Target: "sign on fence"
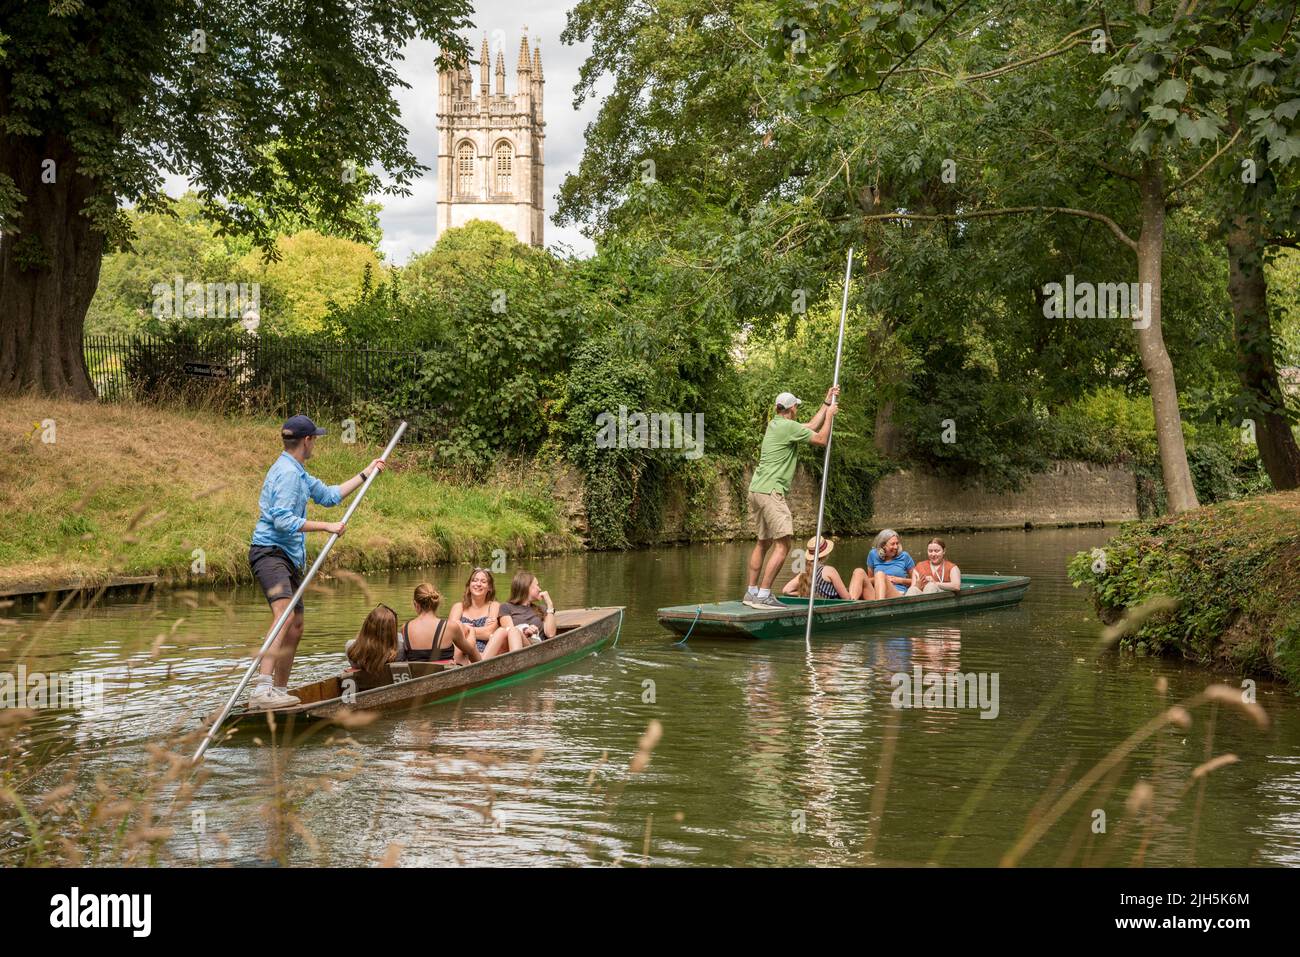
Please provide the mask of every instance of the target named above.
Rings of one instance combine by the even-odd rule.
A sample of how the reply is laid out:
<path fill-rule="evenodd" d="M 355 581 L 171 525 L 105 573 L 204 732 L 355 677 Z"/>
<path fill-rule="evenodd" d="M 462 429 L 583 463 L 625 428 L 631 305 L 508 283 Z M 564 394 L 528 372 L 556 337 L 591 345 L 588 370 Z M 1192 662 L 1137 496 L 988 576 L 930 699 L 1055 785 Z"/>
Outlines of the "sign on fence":
<path fill-rule="evenodd" d="M 225 365 L 197 362 L 186 362 L 183 367 L 186 374 L 192 376 L 206 378 L 228 378 L 231 370 Z"/>

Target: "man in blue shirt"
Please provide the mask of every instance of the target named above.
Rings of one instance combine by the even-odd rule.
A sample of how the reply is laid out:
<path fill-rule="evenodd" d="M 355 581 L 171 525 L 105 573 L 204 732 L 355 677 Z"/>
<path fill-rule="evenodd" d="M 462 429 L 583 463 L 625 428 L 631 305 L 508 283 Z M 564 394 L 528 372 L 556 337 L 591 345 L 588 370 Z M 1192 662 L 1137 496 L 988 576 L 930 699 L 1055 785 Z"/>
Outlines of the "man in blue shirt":
<path fill-rule="evenodd" d="M 337 486 L 328 486 L 307 472 L 303 463 L 312 456 L 317 437 L 327 433 L 304 415 L 294 415 L 280 429 L 284 450 L 268 471 L 259 498 L 259 517 L 252 536 L 249 559 L 253 574 L 266 595 L 272 611 L 272 626 L 281 616 L 301 584 L 306 562 L 305 533 L 320 531 L 342 536 L 346 526 L 340 522 L 307 521 L 307 500 L 329 508 L 336 505 L 358 488 L 375 469 L 383 470 L 385 461 L 375 458 L 364 471 Z M 300 598 L 290 618 L 263 659 L 249 699 L 251 708 L 273 709 L 297 705 L 300 699 L 287 693 L 288 677 L 303 630 L 304 606 Z"/>

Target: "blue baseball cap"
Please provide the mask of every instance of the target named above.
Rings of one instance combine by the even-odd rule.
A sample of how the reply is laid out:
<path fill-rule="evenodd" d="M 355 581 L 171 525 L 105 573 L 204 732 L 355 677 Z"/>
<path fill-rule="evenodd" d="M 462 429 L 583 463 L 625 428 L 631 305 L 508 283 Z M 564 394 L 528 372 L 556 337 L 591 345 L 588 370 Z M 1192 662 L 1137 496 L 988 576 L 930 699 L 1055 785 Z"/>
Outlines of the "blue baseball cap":
<path fill-rule="evenodd" d="M 326 430 L 317 426 L 307 415 L 297 414 L 286 420 L 282 427 L 282 437 L 296 439 L 308 436 L 320 436 L 326 434 Z"/>

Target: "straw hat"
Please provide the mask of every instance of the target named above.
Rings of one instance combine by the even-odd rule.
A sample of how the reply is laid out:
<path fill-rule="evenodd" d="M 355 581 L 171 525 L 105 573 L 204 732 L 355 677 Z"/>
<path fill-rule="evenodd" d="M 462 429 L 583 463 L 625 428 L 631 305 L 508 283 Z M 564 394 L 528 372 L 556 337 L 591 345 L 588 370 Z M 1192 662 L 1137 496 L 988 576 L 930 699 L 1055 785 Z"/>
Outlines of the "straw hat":
<path fill-rule="evenodd" d="M 821 548 L 818 557 L 818 562 L 823 561 L 833 551 L 834 545 L 833 540 L 823 536 L 821 542 Z M 806 542 L 806 550 L 809 555 L 813 553 L 816 543 L 816 536 L 814 536 Z"/>

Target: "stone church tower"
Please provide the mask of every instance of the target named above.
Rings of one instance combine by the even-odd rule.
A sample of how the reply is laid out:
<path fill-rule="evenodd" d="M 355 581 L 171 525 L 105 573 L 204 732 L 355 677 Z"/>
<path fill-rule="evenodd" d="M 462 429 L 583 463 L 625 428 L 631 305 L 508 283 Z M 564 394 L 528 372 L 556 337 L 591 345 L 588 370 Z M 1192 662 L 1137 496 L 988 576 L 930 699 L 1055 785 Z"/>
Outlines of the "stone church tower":
<path fill-rule="evenodd" d="M 490 91 L 491 56 L 485 35 L 479 62 L 480 84 L 476 93 L 469 63 L 439 73 L 436 235 L 477 218 L 497 223 L 524 243 L 542 247 L 544 217 L 543 156 L 543 80 L 540 45 L 530 52 L 526 33 L 521 40 L 517 69 L 517 92 L 508 96 L 505 89 L 506 71 L 503 54 L 498 51 L 495 64 L 495 92 Z"/>

